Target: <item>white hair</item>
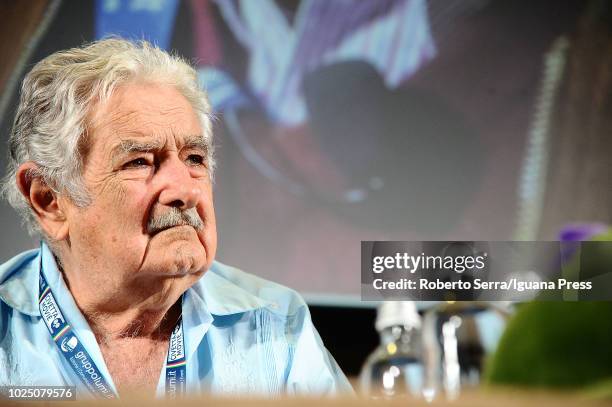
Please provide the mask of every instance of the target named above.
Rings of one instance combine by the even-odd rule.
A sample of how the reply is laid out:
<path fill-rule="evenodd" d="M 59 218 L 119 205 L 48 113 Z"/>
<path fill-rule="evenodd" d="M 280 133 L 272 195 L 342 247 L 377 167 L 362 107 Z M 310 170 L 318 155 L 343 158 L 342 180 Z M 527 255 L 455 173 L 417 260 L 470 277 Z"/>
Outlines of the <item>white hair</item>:
<path fill-rule="evenodd" d="M 38 171 L 29 173 L 28 177 L 39 177 L 57 193 L 65 193 L 76 206 L 85 207 L 90 203 L 90 197 L 82 181 L 81 172 L 87 140 L 87 117 L 93 105 L 108 100 L 117 86 L 131 81 L 140 80 L 172 85 L 186 98 L 199 116 L 208 150 L 207 162 L 212 176 L 214 165 L 211 114 L 210 107 L 206 94 L 199 86 L 196 72 L 184 59 L 168 53 L 145 41 L 135 43 L 117 38 L 108 38 L 79 47 L 54 53 L 36 64 L 25 77 L 22 85 L 20 99 L 9 140 L 10 157 L 7 172 L 2 184 L 2 194 L 21 216 L 30 234 L 35 235 L 42 232 L 28 201 L 19 191 L 16 181 L 16 171 L 21 164 L 30 161 L 37 165 Z"/>

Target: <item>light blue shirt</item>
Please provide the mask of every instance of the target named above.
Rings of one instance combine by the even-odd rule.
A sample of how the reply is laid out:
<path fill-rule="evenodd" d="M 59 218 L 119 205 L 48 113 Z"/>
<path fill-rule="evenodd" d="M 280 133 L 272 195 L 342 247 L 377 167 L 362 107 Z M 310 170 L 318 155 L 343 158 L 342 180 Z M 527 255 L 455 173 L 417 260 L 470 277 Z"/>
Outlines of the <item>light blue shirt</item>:
<path fill-rule="evenodd" d="M 302 298 L 292 290 L 225 265 L 215 262 L 199 281 L 184 293 L 182 307 L 187 367 L 187 394 L 202 393 L 269 396 L 283 393 L 309 395 L 321 395 L 352 391 L 348 381 L 324 346 L 312 323 L 308 309 Z M 40 266 L 62 312 L 111 387 L 116 390 L 95 337 L 83 315 L 77 307 L 49 248 L 44 242 L 40 249 L 24 252 L 0 266 L 0 385 L 77 385 L 77 398 L 91 396 L 53 341 L 40 313 L 38 305 Z M 157 385 L 157 396 L 165 395 L 165 364 Z"/>

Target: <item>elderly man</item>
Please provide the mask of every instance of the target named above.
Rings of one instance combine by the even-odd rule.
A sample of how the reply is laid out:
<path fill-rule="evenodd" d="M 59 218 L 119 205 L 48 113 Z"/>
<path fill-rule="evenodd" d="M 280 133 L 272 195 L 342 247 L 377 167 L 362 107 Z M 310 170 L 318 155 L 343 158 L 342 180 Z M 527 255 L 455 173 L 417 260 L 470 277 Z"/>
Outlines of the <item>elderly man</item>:
<path fill-rule="evenodd" d="M 184 61 L 144 42 L 137 44 L 118 39 L 109 39 L 54 54 L 35 65 L 24 81 L 10 141 L 11 158 L 3 192 L 13 207 L 19 211 L 31 231 L 43 237 L 40 249 L 22 253 L 0 267 L 0 385 L 76 385 L 78 394 L 110 398 L 134 390 L 161 395 L 204 392 L 271 395 L 276 393 L 327 394 L 350 389 L 348 382 L 323 346 L 302 299 L 291 290 L 213 261 L 217 244 L 212 188 L 214 166 L 210 109 L 205 95 L 199 88 L 194 70 Z"/>

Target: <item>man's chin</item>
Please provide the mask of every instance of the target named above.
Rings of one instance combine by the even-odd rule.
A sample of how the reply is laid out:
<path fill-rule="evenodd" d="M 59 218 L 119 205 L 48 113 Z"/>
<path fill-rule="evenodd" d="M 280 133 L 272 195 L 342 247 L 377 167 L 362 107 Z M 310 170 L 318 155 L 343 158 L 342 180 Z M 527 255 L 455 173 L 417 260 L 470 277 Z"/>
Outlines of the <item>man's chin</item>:
<path fill-rule="evenodd" d="M 201 270 L 205 268 L 206 264 L 206 252 L 199 239 L 197 234 L 193 228 L 188 226 L 169 228 L 155 235 L 150 239 L 145 261 L 143 263 L 144 269 L 155 270 L 155 274 L 159 274 L 171 277 L 177 277 L 204 274 Z"/>
<path fill-rule="evenodd" d="M 164 278 L 179 279 L 197 279 L 203 275 L 206 269 L 202 260 L 197 257 L 183 254 L 174 258 L 167 256 L 161 259 L 152 260 L 151 264 L 147 265 L 145 273 L 140 275 L 148 275 L 149 277 L 166 279 Z"/>

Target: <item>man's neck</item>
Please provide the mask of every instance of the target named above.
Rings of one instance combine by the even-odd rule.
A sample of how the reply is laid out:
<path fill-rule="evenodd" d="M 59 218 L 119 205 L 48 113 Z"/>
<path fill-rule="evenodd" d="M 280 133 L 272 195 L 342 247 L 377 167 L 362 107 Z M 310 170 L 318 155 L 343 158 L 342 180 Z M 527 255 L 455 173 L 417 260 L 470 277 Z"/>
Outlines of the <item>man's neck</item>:
<path fill-rule="evenodd" d="M 91 326 L 96 338 L 105 363 L 119 393 L 138 394 L 154 394 L 156 390 L 162 368 L 167 354 L 169 341 L 171 333 L 180 317 L 181 304 L 180 299 L 162 316 L 150 313 L 138 314 L 135 318 L 131 316 L 127 318 L 123 315 L 104 315 L 96 314 L 93 318 L 88 317 Z"/>
<path fill-rule="evenodd" d="M 124 339 L 147 339 L 155 341 L 167 341 L 181 314 L 181 296 L 176 300 L 169 300 L 163 296 L 157 296 L 162 293 L 156 280 L 147 281 L 135 287 L 117 287 L 113 284 L 96 281 L 92 284 L 90 279 L 74 271 L 84 269 L 69 262 L 63 262 L 56 256 L 56 263 L 78 307 L 84 315 L 97 339 L 100 344 L 113 342 Z M 103 275 L 103 271 L 90 270 L 90 273 L 97 273 Z M 72 259 L 64 254 L 64 258 Z"/>
<path fill-rule="evenodd" d="M 85 316 L 96 337 L 97 341 L 101 344 L 115 342 L 119 340 L 132 339 L 147 339 L 153 341 L 167 341 L 172 331 L 175 327 L 181 315 L 181 301 L 179 300 L 167 310 L 128 310 L 118 313 L 105 313 L 92 310 L 82 310 Z"/>

